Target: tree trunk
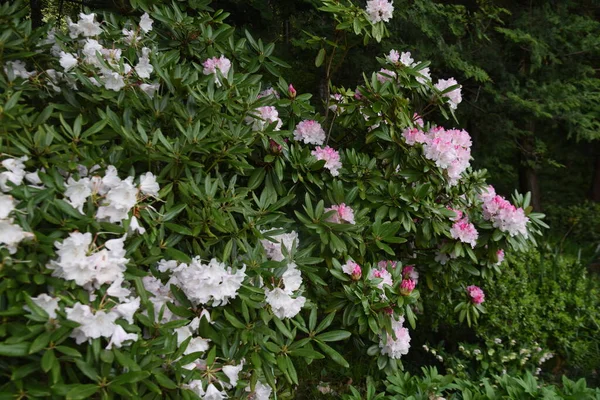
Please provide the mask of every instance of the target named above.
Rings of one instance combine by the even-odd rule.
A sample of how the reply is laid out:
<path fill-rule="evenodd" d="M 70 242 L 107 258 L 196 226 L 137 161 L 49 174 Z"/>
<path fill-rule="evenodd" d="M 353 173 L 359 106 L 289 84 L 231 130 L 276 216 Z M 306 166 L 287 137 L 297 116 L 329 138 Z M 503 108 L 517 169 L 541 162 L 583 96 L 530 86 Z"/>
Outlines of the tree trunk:
<path fill-rule="evenodd" d="M 594 167 L 594 171 L 591 189 L 591 200 L 596 202 L 600 202 L 600 155 L 597 151 L 596 153 Z M 600 146 L 596 144 L 596 148 L 600 150 Z"/>
<path fill-rule="evenodd" d="M 534 163 L 534 136 L 527 136 L 519 139 L 520 150 L 519 175 L 519 184 L 521 193 L 531 192 L 531 205 L 534 211 L 541 211 L 541 196 L 538 175 Z"/>
<path fill-rule="evenodd" d="M 43 20 L 42 22 L 43 17 L 42 8 L 42 0 L 30 0 L 30 15 L 32 23 L 32 27 L 35 28 L 42 26 Z"/>

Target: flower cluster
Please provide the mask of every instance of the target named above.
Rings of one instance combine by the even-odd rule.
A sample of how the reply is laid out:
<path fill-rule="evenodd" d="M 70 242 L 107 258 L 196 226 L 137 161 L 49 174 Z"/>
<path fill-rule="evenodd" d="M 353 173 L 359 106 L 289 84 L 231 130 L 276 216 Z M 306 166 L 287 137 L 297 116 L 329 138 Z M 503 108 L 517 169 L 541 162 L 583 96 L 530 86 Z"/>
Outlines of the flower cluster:
<path fill-rule="evenodd" d="M 366 6 L 366 13 L 367 11 L 369 21 L 373 24 L 381 21 L 388 22 L 392 18 L 394 9 L 393 5 L 393 1 L 383 0 L 368 0 Z"/>
<path fill-rule="evenodd" d="M 204 61 L 203 66 L 203 75 L 214 75 L 215 82 L 217 86 L 221 86 L 221 82 L 218 75 L 217 70 L 219 71 L 222 76 L 226 77 L 228 74 L 231 67 L 231 61 L 223 55 L 219 57 L 213 57 L 208 59 Z"/>
<path fill-rule="evenodd" d="M 392 328 L 395 338 L 391 335 L 385 332 L 381 336 L 379 346 L 381 349 L 381 353 L 387 355 L 391 358 L 396 359 L 400 359 L 402 355 L 407 355 L 410 348 L 410 341 L 411 339 L 407 328 L 403 327 L 404 317 L 400 317 L 399 319 L 392 319 Z"/>
<path fill-rule="evenodd" d="M 150 62 L 150 48 L 142 47 L 138 59 L 138 63 L 133 67 L 122 58 L 122 48 L 116 47 L 117 43 L 108 43 L 105 47 L 97 38 L 104 32 L 99 23 L 95 21 L 95 14 L 87 14 L 81 13 L 77 23 L 67 20 L 71 39 L 85 38 L 78 43 L 80 47 L 72 52 L 63 51 L 56 41 L 55 33 L 51 31 L 45 43 L 53 44 L 51 52 L 54 56 L 59 57 L 59 63 L 63 69 L 62 73 L 53 69 L 46 70 L 45 74 L 48 78 L 48 84 L 56 93 L 61 91 L 59 84 L 62 80 L 74 89 L 76 88 L 74 76 L 69 74 L 79 65 L 88 66 L 98 75 L 88 78 L 94 86 L 103 86 L 108 90 L 119 91 L 126 86 L 126 79 L 132 76 L 134 71 L 137 76 L 131 79 L 143 91 L 152 97 L 159 87 L 158 83 L 138 83 L 139 80 L 150 78 L 154 68 Z M 146 33 L 152 30 L 152 21 L 146 12 L 141 18 L 138 31 L 123 29 L 123 41 L 129 46 L 141 39 L 136 35 L 140 31 Z"/>
<path fill-rule="evenodd" d="M 451 185 L 456 184 L 461 175 L 470 166 L 471 150 L 472 143 L 470 136 L 466 131 L 453 129 L 447 130 L 441 127 L 433 127 L 426 133 L 417 128 L 408 128 L 403 131 L 403 136 L 407 144 L 412 145 L 419 143 L 423 145 L 424 154 L 427 159 L 434 161 L 436 165 L 446 171 L 450 180 Z"/>
<path fill-rule="evenodd" d="M 50 261 L 47 267 L 53 270 L 53 275 L 66 280 L 73 280 L 78 285 L 90 289 L 98 288 L 102 285 L 108 283 L 114 283 L 118 285 L 109 289 L 109 295 L 112 290 L 117 290 L 123 280 L 123 274 L 129 259 L 125 258 L 124 242 L 126 237 L 108 240 L 101 246 L 97 246 L 93 242 L 91 233 L 72 232 L 69 236 L 61 242 L 57 241 L 54 243 L 58 259 Z"/>
<path fill-rule="evenodd" d="M 459 85 L 459 87 L 452 90 L 443 94 L 443 96 L 448 98 L 448 103 L 451 109 L 455 110 L 460 102 L 462 101 L 462 97 L 461 90 L 462 86 Z M 446 80 L 442 79 L 437 82 L 434 87 L 441 92 L 443 92 L 449 88 L 458 85 L 458 82 L 453 78 L 451 78 Z"/>
<path fill-rule="evenodd" d="M 413 68 L 419 65 L 419 62 L 415 62 L 410 52 L 404 52 L 400 53 L 396 50 L 392 49 L 386 57 L 385 56 L 387 62 L 396 66 L 403 66 Z M 419 74 L 416 78 L 417 82 L 423 85 L 431 81 L 430 71 L 430 67 L 425 67 L 418 70 L 418 74 Z M 381 72 L 385 70 L 379 71 Z"/>
<path fill-rule="evenodd" d="M 329 208 L 325 208 L 324 211 L 327 212 L 332 211 L 336 211 L 332 215 L 328 217 L 326 221 L 328 222 L 340 224 L 341 223 L 355 224 L 354 213 L 353 209 L 348 206 L 344 203 L 337 205 L 333 205 Z"/>
<path fill-rule="evenodd" d="M 342 265 L 342 271 L 347 274 L 350 275 L 353 280 L 358 280 L 361 278 L 362 274 L 362 270 L 359 264 L 351 260 L 347 260 L 346 264 Z"/>
<path fill-rule="evenodd" d="M 298 245 L 298 236 L 297 232 L 293 231 L 291 232 L 278 235 L 270 236 L 274 241 L 271 241 L 267 239 L 262 239 L 261 242 L 262 245 L 268 258 L 275 261 L 283 261 L 285 258 L 282 248 L 285 247 L 288 254 L 292 249 L 294 242 Z M 260 233 L 268 233 L 267 231 L 263 231 Z"/>
<path fill-rule="evenodd" d="M 393 279 L 391 274 L 386 268 L 382 268 L 378 267 L 379 268 L 372 268 L 370 272 L 369 278 L 372 280 L 377 279 L 382 279 L 377 285 L 378 289 L 383 289 L 384 285 L 393 286 Z"/>
<path fill-rule="evenodd" d="M 342 166 L 339 152 L 328 146 L 323 147 L 318 146 L 310 153 L 317 158 L 317 160 L 326 160 L 324 167 L 330 170 L 332 176 L 339 176 L 339 170 Z"/>
<path fill-rule="evenodd" d="M 234 272 L 231 268 L 213 258 L 208 264 L 203 264 L 199 256 L 193 258 L 190 264 L 171 262 L 165 261 L 161 262 L 162 270 L 170 270 L 171 276 L 169 283 L 181 288 L 191 302 L 196 305 L 211 303 L 214 306 L 224 305 L 237 296 L 237 292 L 241 286 L 243 281 L 246 276 L 245 271 L 245 265 L 240 269 Z"/>
<path fill-rule="evenodd" d="M 477 239 L 479 235 L 474 225 L 468 221 L 466 217 L 459 220 L 454 223 L 450 230 L 451 237 L 454 239 L 460 240 L 461 242 L 470 244 L 473 249 L 476 245 Z"/>
<path fill-rule="evenodd" d="M 27 155 L 20 158 L 6 158 L 0 164 L 4 169 L 0 174 L 0 248 L 7 248 L 10 254 L 15 254 L 17 250 L 17 245 L 22 241 L 26 239 L 30 239 L 34 237 L 32 233 L 24 231 L 22 227 L 14 222 L 14 214 L 17 212 L 16 207 L 18 203 L 11 195 L 3 194 L 12 191 L 14 187 L 21 186 L 25 179 L 33 188 L 42 188 L 43 186 L 37 171 L 29 173 L 25 170 L 25 163 L 28 159 Z"/>
<path fill-rule="evenodd" d="M 382 68 L 377 74 L 377 80 L 381 83 L 392 82 L 396 79 L 397 75 L 394 71 L 389 70 L 385 69 Z"/>
<path fill-rule="evenodd" d="M 522 208 L 517 208 L 502 196 L 496 194 L 493 186 L 488 186 L 480 197 L 483 203 L 483 218 L 492 222 L 494 227 L 499 229 L 503 232 L 507 232 L 513 237 L 520 234 L 527 238 L 528 237 L 527 226 L 529 219 Z"/>
<path fill-rule="evenodd" d="M 294 263 L 290 263 L 281 278 L 284 288 L 276 287 L 272 289 L 265 289 L 265 301 L 270 305 L 273 312 L 279 319 L 292 318 L 296 316 L 304 305 L 306 301 L 305 296 L 298 296 L 297 293 L 302 284 L 301 272 Z"/>
<path fill-rule="evenodd" d="M 304 142 L 306 144 L 323 145 L 326 135 L 320 123 L 314 120 L 304 120 L 299 122 L 293 132 L 295 140 Z"/>
<path fill-rule="evenodd" d="M 112 165 L 107 167 L 104 176 L 95 175 L 87 177 L 87 170 L 82 168 L 79 181 L 70 176 L 65 185 L 65 195 L 67 202 L 83 214 L 83 207 L 90 196 L 101 201 L 95 218 L 100 221 L 108 221 L 112 223 L 120 223 L 124 220 L 129 218 L 130 211 L 140 202 L 149 197 L 157 197 L 160 188 L 153 173 L 148 172 L 140 176 L 138 185 L 134 185 L 134 177 L 131 176 L 123 180 L 119 178 L 116 168 Z M 130 229 L 136 230 L 140 233 L 144 233 L 145 229 L 139 225 L 138 219 L 134 215 L 131 220 Z M 98 170 L 97 166 L 91 168 L 91 172 Z"/>
<path fill-rule="evenodd" d="M 477 286 L 473 285 L 471 285 L 466 288 L 468 296 L 469 296 L 473 304 L 477 305 L 483 303 L 485 298 L 485 295 L 482 289 Z"/>
<path fill-rule="evenodd" d="M 245 122 L 252 125 L 252 131 L 261 131 L 272 124 L 276 124 L 272 130 L 279 131 L 283 123 L 279 116 L 277 109 L 273 106 L 265 106 L 257 108 L 252 115 L 245 118 Z"/>

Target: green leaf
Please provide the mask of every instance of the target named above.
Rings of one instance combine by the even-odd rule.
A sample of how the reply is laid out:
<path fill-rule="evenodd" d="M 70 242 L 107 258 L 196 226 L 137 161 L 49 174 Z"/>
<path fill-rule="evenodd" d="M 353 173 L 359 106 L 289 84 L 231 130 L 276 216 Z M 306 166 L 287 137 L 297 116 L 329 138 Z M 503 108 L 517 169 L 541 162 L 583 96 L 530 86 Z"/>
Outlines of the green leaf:
<path fill-rule="evenodd" d="M 0 343 L 0 356 L 13 357 L 23 357 L 27 355 L 30 347 L 30 342 L 22 342 L 20 343 L 10 344 Z"/>
<path fill-rule="evenodd" d="M 341 330 L 334 330 L 336 331 L 331 331 L 319 334 L 316 338 L 317 339 L 326 342 L 331 342 L 338 341 L 346 339 L 351 336 L 351 333 L 347 331 Z"/>
<path fill-rule="evenodd" d="M 99 385 L 87 384 L 85 385 L 78 385 L 73 388 L 67 393 L 66 398 L 68 400 L 73 400 L 86 399 L 96 393 L 100 389 Z"/>
<path fill-rule="evenodd" d="M 326 54 L 326 52 L 324 48 L 321 48 L 319 51 L 317 56 L 315 60 L 315 65 L 317 68 L 321 66 L 323 64 Z"/>
<path fill-rule="evenodd" d="M 329 346 L 322 342 L 317 340 L 316 342 L 317 344 L 325 354 L 329 356 L 333 361 L 342 366 L 346 368 L 350 367 L 349 366 L 348 362 L 335 350 Z"/>
<path fill-rule="evenodd" d="M 119 375 L 117 378 L 110 382 L 110 385 L 119 385 L 127 383 L 134 383 L 147 378 L 151 373 L 147 371 L 133 371 L 135 372 L 130 372 Z"/>

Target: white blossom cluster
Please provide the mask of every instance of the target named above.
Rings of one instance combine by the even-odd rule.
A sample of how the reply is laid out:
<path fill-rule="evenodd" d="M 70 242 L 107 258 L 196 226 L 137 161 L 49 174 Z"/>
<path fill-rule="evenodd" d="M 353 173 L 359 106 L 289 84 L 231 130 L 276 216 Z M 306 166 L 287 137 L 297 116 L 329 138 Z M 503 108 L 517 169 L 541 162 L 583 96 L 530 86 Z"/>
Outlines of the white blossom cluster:
<path fill-rule="evenodd" d="M 302 284 L 302 278 L 301 273 L 296 264 L 292 262 L 287 264 L 287 268 L 282 276 L 281 281 L 283 288 L 277 287 L 270 289 L 265 289 L 266 301 L 271 307 L 273 313 L 280 319 L 287 318 L 292 318 L 298 314 L 306 302 L 306 298 L 302 296 L 298 296 L 298 291 Z M 299 245 L 297 232 L 293 231 L 292 232 L 271 236 L 274 242 L 267 239 L 260 240 L 263 247 L 268 258 L 274 261 L 282 261 L 286 258 L 283 253 L 284 246 L 289 254 L 294 244 Z"/>
<path fill-rule="evenodd" d="M 135 185 L 133 176 L 121 180 L 115 167 L 111 165 L 107 167 L 106 171 L 103 177 L 96 175 L 89 177 L 85 176 L 77 180 L 70 177 L 65 184 L 65 195 L 67 202 L 83 214 L 83 207 L 90 196 L 100 199 L 100 206 L 97 211 L 96 219 L 100 221 L 107 221 L 113 223 L 120 223 L 124 220 L 129 218 L 129 212 L 140 202 L 149 197 L 157 197 L 160 189 L 155 177 L 150 171 L 139 177 L 139 183 Z M 134 215 L 131 219 L 130 230 L 143 234 L 145 230 Z M 81 175 L 86 175 L 85 169 Z"/>
<path fill-rule="evenodd" d="M 306 301 L 305 296 L 298 296 L 297 292 L 300 288 L 302 284 L 301 272 L 297 268 L 296 264 L 292 263 L 287 265 L 287 269 L 284 273 L 281 280 L 283 284 L 283 288 L 278 287 L 271 289 L 265 289 L 266 301 L 271 307 L 273 313 L 280 319 L 288 318 L 292 318 L 296 316 L 304 305 Z"/>
<path fill-rule="evenodd" d="M 294 242 L 298 245 L 298 236 L 297 232 L 293 231 L 291 232 L 278 235 L 270 236 L 274 241 L 267 239 L 260 240 L 263 247 L 268 258 L 274 261 L 283 261 L 285 258 L 282 248 L 285 247 L 288 254 L 291 250 Z M 269 233 L 266 231 L 261 231 L 262 234 Z"/>
<path fill-rule="evenodd" d="M 243 120 L 248 124 L 252 124 L 252 131 L 262 131 L 267 127 L 272 124 L 276 124 L 273 130 L 275 131 L 279 131 L 283 123 L 279 117 L 277 109 L 273 106 L 262 106 L 264 107 L 259 107 L 253 111 L 252 115 L 248 116 Z"/>
<path fill-rule="evenodd" d="M 59 63 L 62 70 L 49 69 L 40 74 L 46 78 L 48 86 L 56 92 L 61 92 L 61 84 L 65 83 L 72 89 L 77 90 L 76 77 L 73 73 L 77 67 L 86 67 L 94 72 L 95 76 L 89 78 L 92 84 L 99 87 L 103 87 L 108 90 L 119 91 L 125 87 L 128 81 L 132 82 L 152 98 L 159 87 L 158 83 L 137 83 L 141 80 L 146 80 L 151 78 L 154 68 L 150 61 L 151 48 L 141 47 L 136 65 L 132 66 L 122 56 L 122 50 L 117 42 L 101 42 L 101 36 L 104 32 L 94 13 L 88 14 L 80 13 L 80 19 L 75 23 L 68 18 L 69 35 L 73 39 L 78 39 L 73 47 L 65 51 L 66 44 L 60 45 L 57 41 L 54 30 L 49 31 L 48 36 L 41 44 L 46 45 L 52 44 L 51 54 L 59 59 Z M 127 47 L 134 46 L 138 49 L 141 38 L 140 34 L 146 34 L 152 30 L 153 21 L 146 12 L 141 18 L 138 26 L 133 29 L 123 29 L 123 42 Z M 4 69 L 10 77 L 28 79 L 38 73 L 27 71 L 26 66 L 21 60 L 6 62 Z"/>
<path fill-rule="evenodd" d="M 32 233 L 24 231 L 22 227 L 15 223 L 14 215 L 17 212 L 16 207 L 18 203 L 11 194 L 3 194 L 11 192 L 13 188 L 22 185 L 25 180 L 33 187 L 42 188 L 43 186 L 37 172 L 28 173 L 25 169 L 24 162 L 28 160 L 27 155 L 20 158 L 6 158 L 0 163 L 2 167 L 0 171 L 0 248 L 7 248 L 10 254 L 15 254 L 17 250 L 17 245 L 22 241 L 26 239 L 30 239 L 34 237 Z"/>
<path fill-rule="evenodd" d="M 385 332 L 381 335 L 380 343 L 381 353 L 387 355 L 391 358 L 396 359 L 400 359 L 402 355 L 408 354 L 411 339 L 407 328 L 403 327 L 404 317 L 400 317 L 398 320 L 392 319 L 392 329 L 395 335 L 395 339 L 390 335 Z"/>
<path fill-rule="evenodd" d="M 214 306 L 226 305 L 229 301 L 237 296 L 237 292 L 241 286 L 243 281 L 246 276 L 245 271 L 245 265 L 236 271 L 215 259 L 213 259 L 207 264 L 203 264 L 199 256 L 196 256 L 189 265 L 184 263 L 178 264 L 173 261 L 161 261 L 162 270 L 170 270 L 171 274 L 171 278 L 168 284 L 173 284 L 181 289 L 192 303 L 196 305 L 210 303 Z"/>

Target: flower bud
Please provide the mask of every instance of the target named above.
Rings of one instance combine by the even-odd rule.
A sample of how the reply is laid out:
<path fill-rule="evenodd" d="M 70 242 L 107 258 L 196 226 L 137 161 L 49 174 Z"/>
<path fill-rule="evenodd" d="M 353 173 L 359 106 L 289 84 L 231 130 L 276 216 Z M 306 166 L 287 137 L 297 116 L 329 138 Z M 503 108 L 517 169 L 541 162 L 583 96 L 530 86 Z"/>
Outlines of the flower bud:
<path fill-rule="evenodd" d="M 409 279 L 404 279 L 401 283 L 400 287 L 400 291 L 401 295 L 406 296 L 410 295 L 415 288 L 415 282 Z"/>
<path fill-rule="evenodd" d="M 295 89 L 291 83 L 288 88 L 288 93 L 291 99 L 293 99 L 295 98 L 297 93 Z"/>

